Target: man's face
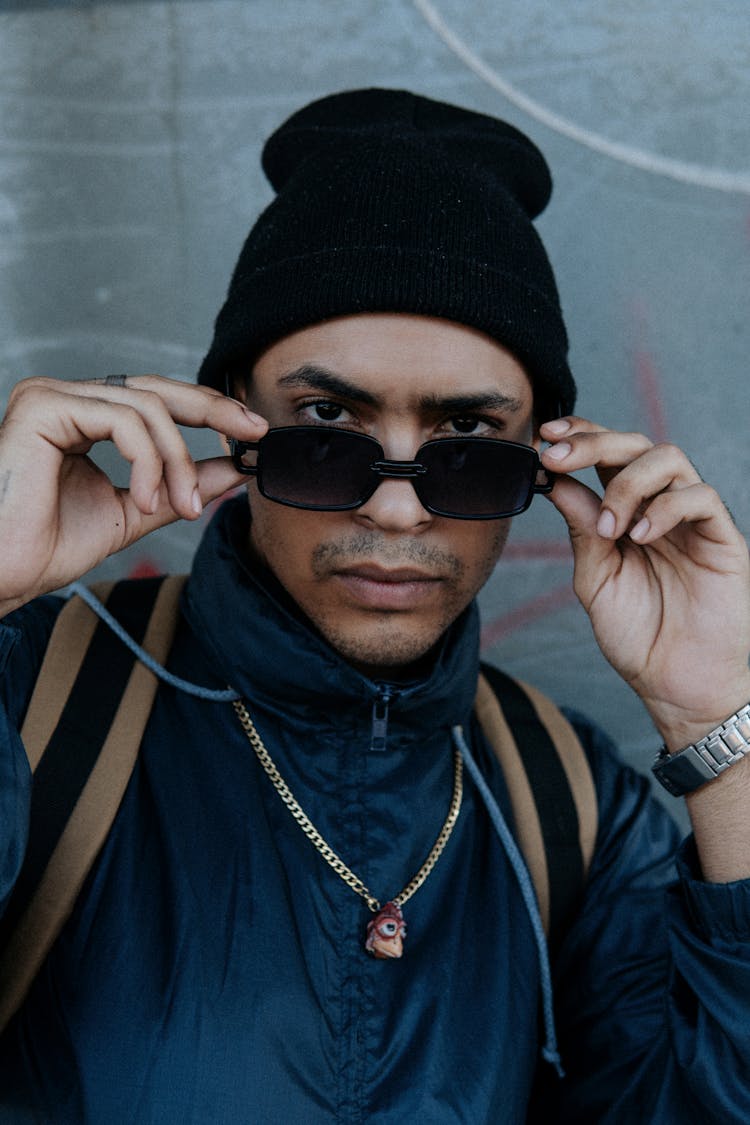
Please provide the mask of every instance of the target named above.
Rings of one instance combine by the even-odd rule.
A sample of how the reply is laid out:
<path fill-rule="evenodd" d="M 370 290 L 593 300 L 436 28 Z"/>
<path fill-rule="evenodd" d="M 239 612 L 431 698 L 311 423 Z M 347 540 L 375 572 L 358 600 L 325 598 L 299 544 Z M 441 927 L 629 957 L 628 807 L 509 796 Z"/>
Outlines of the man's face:
<path fill-rule="evenodd" d="M 356 667 L 376 679 L 409 675 L 409 667 L 427 653 L 487 580 L 502 551 L 509 531 L 509 520 L 460 520 L 435 516 L 424 510 L 409 480 L 385 479 L 361 508 L 343 512 L 306 511 L 283 506 L 261 497 L 253 481 L 248 485 L 252 515 L 250 545 L 328 642 Z M 412 315 L 370 314 L 337 318 L 296 332 L 268 348 L 256 364 L 247 394 L 249 405 L 275 426 L 327 424 L 370 435 L 382 444 L 387 459 L 411 461 L 422 443 L 439 437 L 475 435 L 529 443 L 534 441 L 531 385 L 522 367 L 506 350 L 483 333 L 451 322 Z"/>

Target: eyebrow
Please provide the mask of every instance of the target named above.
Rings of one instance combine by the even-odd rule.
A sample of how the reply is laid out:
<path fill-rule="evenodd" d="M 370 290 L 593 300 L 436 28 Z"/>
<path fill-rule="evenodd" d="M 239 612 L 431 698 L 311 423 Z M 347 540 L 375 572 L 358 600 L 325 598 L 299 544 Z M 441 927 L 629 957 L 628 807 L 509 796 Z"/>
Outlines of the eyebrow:
<path fill-rule="evenodd" d="M 456 414 L 464 412 L 475 412 L 479 410 L 498 410 L 509 413 L 519 412 L 523 403 L 515 397 L 492 391 L 494 392 L 480 392 L 441 396 L 433 395 L 423 396 L 420 400 L 420 405 L 423 410 Z"/>
<path fill-rule="evenodd" d="M 329 370 L 315 365 L 306 364 L 283 376 L 278 381 L 278 387 L 307 387 L 370 406 L 378 406 L 382 400 Z"/>
<path fill-rule="evenodd" d="M 279 378 L 278 387 L 306 387 L 366 405 L 378 408 L 384 400 L 328 369 L 312 364 L 305 364 Z M 425 412 L 455 414 L 474 412 L 480 410 L 497 410 L 509 413 L 519 412 L 523 404 L 518 398 L 495 391 L 479 392 L 441 396 L 432 394 L 421 396 L 418 407 Z"/>

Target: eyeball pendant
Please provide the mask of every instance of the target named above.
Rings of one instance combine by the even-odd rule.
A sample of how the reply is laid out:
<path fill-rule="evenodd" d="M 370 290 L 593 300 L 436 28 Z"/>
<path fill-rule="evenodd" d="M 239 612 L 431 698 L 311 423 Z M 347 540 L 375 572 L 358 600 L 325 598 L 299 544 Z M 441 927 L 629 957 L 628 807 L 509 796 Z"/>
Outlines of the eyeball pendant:
<path fill-rule="evenodd" d="M 400 907 L 392 902 L 387 902 L 368 923 L 365 950 L 378 959 L 396 959 L 401 958 L 403 951 L 403 943 L 406 937 L 407 928 Z"/>

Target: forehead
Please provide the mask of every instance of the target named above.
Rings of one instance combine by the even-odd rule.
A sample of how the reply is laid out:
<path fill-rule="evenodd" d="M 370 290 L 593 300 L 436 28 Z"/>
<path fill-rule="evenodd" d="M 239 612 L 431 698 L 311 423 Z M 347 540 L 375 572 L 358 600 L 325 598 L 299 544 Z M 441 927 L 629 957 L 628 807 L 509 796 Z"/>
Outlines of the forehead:
<path fill-rule="evenodd" d="M 397 314 L 366 314 L 337 318 L 300 330 L 271 345 L 256 362 L 253 374 L 254 388 L 261 392 L 292 393 L 297 388 L 314 383 L 308 373 L 316 371 L 342 377 L 348 386 L 357 388 L 377 405 L 397 400 L 403 404 L 423 402 L 427 398 L 442 399 L 467 395 L 494 393 L 521 410 L 531 408 L 532 388 L 523 367 L 507 349 L 483 333 L 460 324 L 434 318 Z"/>

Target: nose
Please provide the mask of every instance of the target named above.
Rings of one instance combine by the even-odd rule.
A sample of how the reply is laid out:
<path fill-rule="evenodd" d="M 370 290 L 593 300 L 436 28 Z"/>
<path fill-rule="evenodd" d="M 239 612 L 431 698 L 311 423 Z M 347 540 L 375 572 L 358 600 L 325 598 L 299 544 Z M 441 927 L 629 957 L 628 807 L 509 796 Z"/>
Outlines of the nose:
<path fill-rule="evenodd" d="M 372 495 L 355 513 L 357 519 L 371 527 L 376 527 L 383 531 L 396 532 L 413 532 L 430 524 L 434 518 L 422 505 L 410 479 L 386 477 L 379 484 Z"/>

